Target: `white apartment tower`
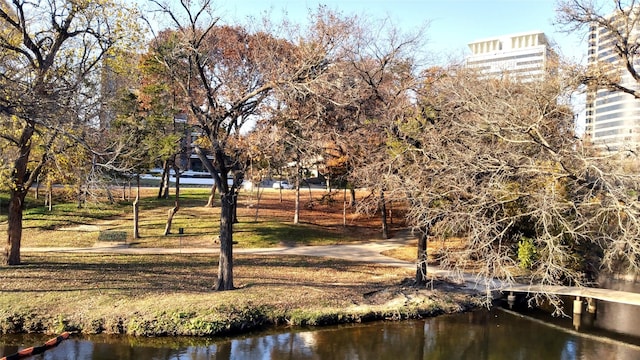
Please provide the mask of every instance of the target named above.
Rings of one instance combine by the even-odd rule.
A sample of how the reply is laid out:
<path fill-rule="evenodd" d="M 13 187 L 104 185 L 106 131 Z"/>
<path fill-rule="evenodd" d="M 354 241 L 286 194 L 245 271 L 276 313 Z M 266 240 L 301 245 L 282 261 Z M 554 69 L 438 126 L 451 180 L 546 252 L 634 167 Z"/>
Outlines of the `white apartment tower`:
<path fill-rule="evenodd" d="M 587 91 L 585 126 L 585 135 L 594 145 L 614 151 L 623 149 L 630 146 L 637 146 L 640 142 L 640 100 L 635 98 L 631 95 L 620 91 L 614 91 L 604 88 L 592 88 Z M 639 89 L 639 85 L 632 77 L 621 62 L 615 51 L 616 39 L 607 28 L 595 26 L 590 27 L 588 50 L 588 65 L 601 71 L 613 77 L 619 77 L 620 83 L 624 86 L 631 89 Z M 637 28 L 630 33 L 629 40 L 637 43 L 639 32 Z"/>
<path fill-rule="evenodd" d="M 476 69 L 490 77 L 502 78 L 508 76 L 523 81 L 529 81 L 542 79 L 549 69 L 554 54 L 544 33 L 538 31 L 528 32 L 508 35 L 475 41 L 468 44 L 472 54 L 467 57 L 467 67 Z"/>

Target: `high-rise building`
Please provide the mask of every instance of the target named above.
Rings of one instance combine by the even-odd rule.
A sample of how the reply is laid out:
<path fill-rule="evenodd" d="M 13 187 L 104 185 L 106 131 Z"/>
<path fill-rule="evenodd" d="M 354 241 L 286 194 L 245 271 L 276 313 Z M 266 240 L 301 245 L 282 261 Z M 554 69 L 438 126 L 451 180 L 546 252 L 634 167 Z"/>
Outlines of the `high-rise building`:
<path fill-rule="evenodd" d="M 505 77 L 514 78 L 520 81 L 530 81 L 542 79 L 549 70 L 553 63 L 551 60 L 555 57 L 548 40 L 543 32 L 534 31 L 524 33 L 512 34 L 475 41 L 468 44 L 472 54 L 466 58 L 467 67 L 476 69 L 490 77 L 501 78 Z"/>
<path fill-rule="evenodd" d="M 640 100 L 625 92 L 592 86 L 588 91 L 586 100 L 585 135 L 594 145 L 614 151 L 640 144 Z M 615 50 L 617 43 L 616 37 L 611 33 L 610 29 L 594 25 L 590 27 L 588 49 L 588 64 L 592 71 L 597 70 L 602 73 L 619 80 L 619 84 L 629 89 L 640 89 L 638 82 L 633 79 Z M 630 32 L 630 40 L 638 41 L 640 28 Z"/>

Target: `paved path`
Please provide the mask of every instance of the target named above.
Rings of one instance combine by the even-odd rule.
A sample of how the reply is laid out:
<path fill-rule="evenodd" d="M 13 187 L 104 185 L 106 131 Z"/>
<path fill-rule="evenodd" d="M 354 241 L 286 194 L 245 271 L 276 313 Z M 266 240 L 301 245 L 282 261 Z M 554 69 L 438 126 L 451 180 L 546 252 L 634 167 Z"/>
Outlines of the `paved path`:
<path fill-rule="evenodd" d="M 399 233 L 397 237 L 387 240 L 373 241 L 365 243 L 341 245 L 305 246 L 261 248 L 234 248 L 234 254 L 261 254 L 313 256 L 337 258 L 345 260 L 369 262 L 389 266 L 400 267 L 415 270 L 415 262 L 409 262 L 382 255 L 382 252 L 396 248 L 406 244 L 414 238 L 408 230 Z M 45 252 L 74 253 L 100 253 L 123 254 L 218 254 L 220 249 L 216 246 L 209 248 L 136 248 L 125 246 L 96 246 L 94 247 L 24 247 L 20 249 L 22 253 Z"/>

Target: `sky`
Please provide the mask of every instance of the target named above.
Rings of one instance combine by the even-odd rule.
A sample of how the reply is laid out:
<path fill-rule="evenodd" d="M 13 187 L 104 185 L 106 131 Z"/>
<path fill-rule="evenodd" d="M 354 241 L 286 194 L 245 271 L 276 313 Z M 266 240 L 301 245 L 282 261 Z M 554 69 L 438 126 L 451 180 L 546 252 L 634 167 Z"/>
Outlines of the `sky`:
<path fill-rule="evenodd" d="M 569 34 L 562 32 L 560 27 L 552 25 L 556 15 L 556 0 L 496 0 L 490 1 L 472 0 L 312 0 L 216 0 L 221 18 L 229 22 L 245 22 L 248 16 L 259 17 L 267 11 L 274 17 L 282 16 L 283 12 L 297 22 L 303 22 L 307 17 L 308 9 L 314 9 L 323 4 L 346 15 L 357 14 L 374 18 L 384 18 L 388 17 L 406 31 L 418 28 L 422 24 L 430 22 L 425 34 L 427 41 L 427 51 L 433 53 L 435 61 L 445 61 L 450 58 L 461 59 L 469 52 L 467 44 L 474 41 L 509 34 L 534 31 L 543 31 L 556 46 L 557 51 L 562 55 L 576 62 L 584 62 L 586 58 L 586 43 L 583 34 Z"/>

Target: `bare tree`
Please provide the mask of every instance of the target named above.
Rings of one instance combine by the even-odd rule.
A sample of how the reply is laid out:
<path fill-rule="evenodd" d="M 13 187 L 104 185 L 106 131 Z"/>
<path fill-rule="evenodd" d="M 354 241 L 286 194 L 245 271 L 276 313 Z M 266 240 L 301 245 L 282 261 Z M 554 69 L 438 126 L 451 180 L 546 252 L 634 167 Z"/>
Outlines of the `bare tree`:
<path fill-rule="evenodd" d="M 640 89 L 638 85 L 640 78 L 638 57 L 640 46 L 640 4 L 635 0 L 615 0 L 606 2 L 575 0 L 559 0 L 556 23 L 564 27 L 565 31 L 577 32 L 581 31 L 587 33 L 594 29 L 609 37 L 615 55 L 615 61 L 595 61 L 580 77 L 580 81 L 594 89 L 602 88 L 626 93 L 640 99 Z M 595 53 L 588 56 L 594 57 Z M 632 81 L 624 80 L 628 78 Z"/>
<path fill-rule="evenodd" d="M 300 39 L 297 45 L 263 31 L 248 32 L 245 28 L 219 25 L 218 20 L 211 12 L 212 1 L 204 1 L 198 4 L 182 0 L 174 9 L 157 1 L 156 5 L 174 22 L 175 30 L 165 32 L 154 42 L 157 57 L 166 65 L 166 70 L 182 90 L 182 95 L 191 114 L 206 138 L 206 149 L 213 159 L 210 163 L 202 151 L 201 158 L 214 179 L 221 199 L 220 238 L 220 257 L 216 290 L 233 290 L 233 213 L 236 202 L 238 189 L 243 180 L 245 167 L 248 161 L 241 147 L 235 147 L 241 130 L 246 123 L 268 105 L 267 99 L 276 91 L 309 85 L 319 78 L 329 68 L 331 48 L 344 33 L 332 31 L 331 25 L 337 20 L 329 16 L 318 20 L 313 40 Z"/>
<path fill-rule="evenodd" d="M 394 150 L 401 165 L 393 176 L 403 184 L 411 205 L 408 217 L 422 234 L 435 233 L 444 239 L 454 236 L 464 239 L 464 250 L 441 252 L 441 266 L 462 272 L 469 263 L 480 264 L 480 275 L 487 279 L 500 278 L 508 282 L 514 281 L 514 266 L 527 267 L 530 283 L 589 285 L 601 269 L 614 266 L 622 260 L 632 270 L 640 266 L 635 238 L 640 235 L 639 203 L 635 192 L 640 186 L 637 176 L 625 169 L 625 159 L 615 155 L 598 155 L 583 146 L 573 132 L 573 115 L 567 100 L 574 88 L 565 86 L 573 81 L 550 75 L 546 80 L 521 83 L 487 79 L 462 69 L 451 69 L 425 88 L 423 100 L 414 117 L 399 124 Z M 526 245 L 531 251 L 521 251 Z"/>
<path fill-rule="evenodd" d="M 378 25 L 367 24 L 361 29 L 362 35 L 354 45 L 348 61 L 348 67 L 357 85 L 354 101 L 356 122 L 342 127 L 333 138 L 343 157 L 349 160 L 344 165 L 350 174 L 351 181 L 371 189 L 371 195 L 358 204 L 359 211 L 378 212 L 380 216 L 382 237 L 389 238 L 387 205 L 389 200 L 403 199 L 400 192 L 392 191 L 402 183 L 396 183 L 385 177 L 393 167 L 393 155 L 387 152 L 388 137 L 397 131 L 397 124 L 402 122 L 412 104 L 417 86 L 420 82 L 418 67 L 424 64 L 422 56 L 423 28 L 411 33 L 402 33 L 392 24 L 384 21 Z"/>

